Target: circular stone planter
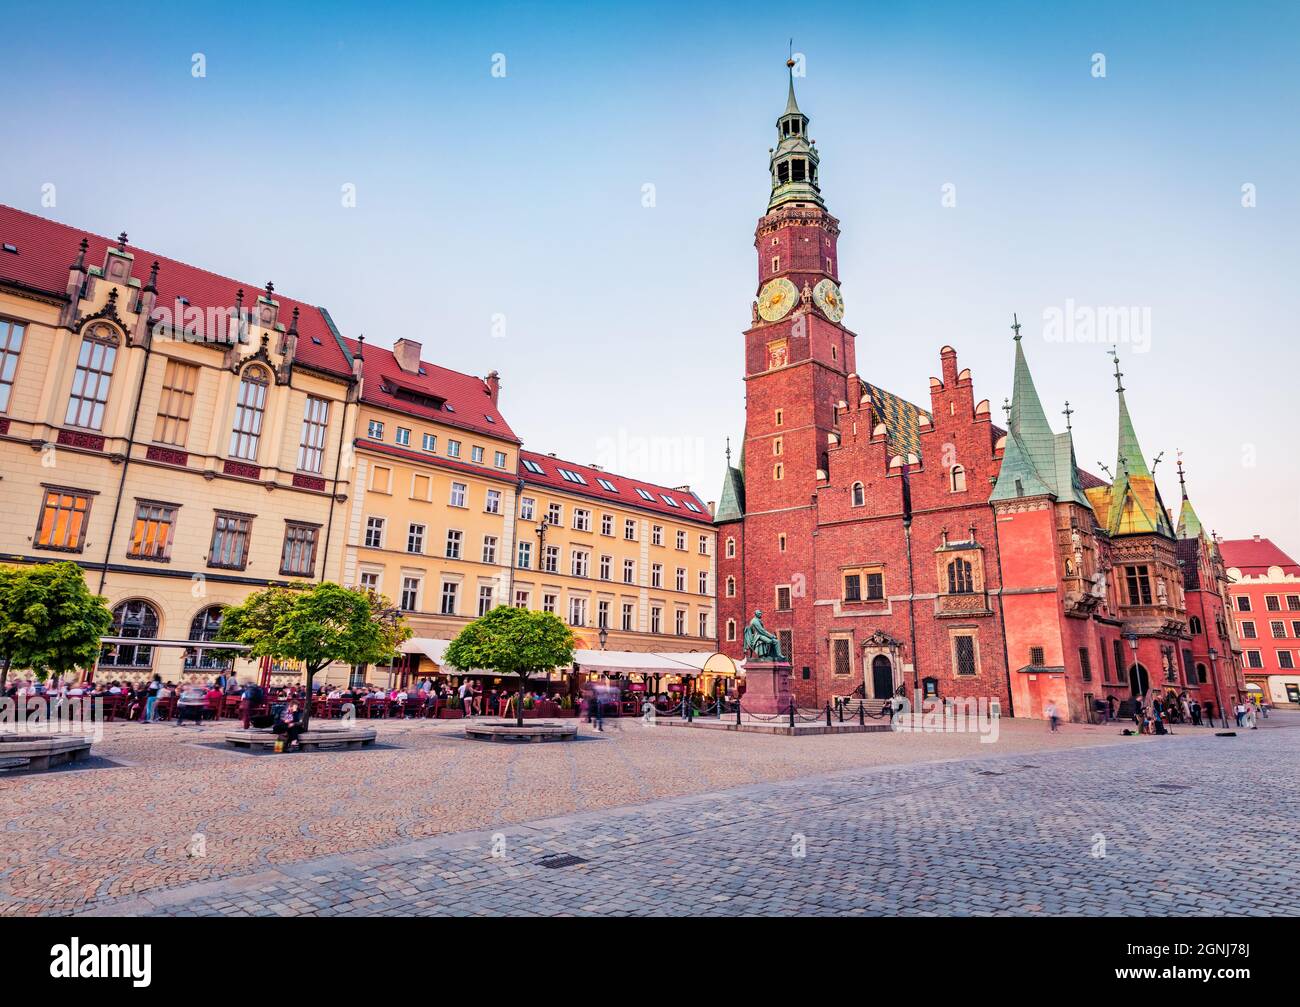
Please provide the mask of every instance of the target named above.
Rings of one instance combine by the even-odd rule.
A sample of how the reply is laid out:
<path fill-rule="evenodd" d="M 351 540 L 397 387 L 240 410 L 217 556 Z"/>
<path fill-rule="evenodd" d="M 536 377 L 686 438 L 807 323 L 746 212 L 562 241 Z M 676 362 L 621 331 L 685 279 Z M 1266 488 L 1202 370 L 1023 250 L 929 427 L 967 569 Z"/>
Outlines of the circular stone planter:
<path fill-rule="evenodd" d="M 53 766 L 82 760 L 90 754 L 92 739 L 87 735 L 59 734 L 44 735 L 6 732 L 0 735 L 0 769 L 19 772 L 44 770 Z"/>
<path fill-rule="evenodd" d="M 325 748 L 354 748 L 370 746 L 376 741 L 377 731 L 373 728 L 328 728 L 318 730 L 312 729 L 299 736 L 298 740 L 303 751 Z M 268 729 L 240 730 L 227 731 L 224 738 L 227 743 L 237 747 L 252 748 L 272 748 L 281 736 Z"/>
<path fill-rule="evenodd" d="M 575 740 L 577 735 L 577 722 L 566 723 L 539 720 L 525 721 L 522 727 L 511 721 L 475 722 L 466 725 L 465 730 L 466 737 L 473 740 L 493 742 L 562 742 Z"/>

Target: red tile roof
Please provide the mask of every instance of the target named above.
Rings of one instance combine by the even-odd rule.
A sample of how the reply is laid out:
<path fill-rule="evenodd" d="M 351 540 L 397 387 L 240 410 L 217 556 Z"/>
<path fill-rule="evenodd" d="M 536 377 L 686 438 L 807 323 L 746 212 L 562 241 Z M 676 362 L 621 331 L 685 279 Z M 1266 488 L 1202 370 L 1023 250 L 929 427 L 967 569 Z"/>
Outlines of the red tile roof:
<path fill-rule="evenodd" d="M 634 508 L 651 511 L 678 519 L 712 525 L 712 518 L 704 502 L 692 491 L 675 489 L 628 478 L 587 465 L 582 465 L 557 458 L 551 455 L 521 450 L 518 474 L 529 484 L 548 487 Z M 580 485 L 565 479 L 559 472 L 560 467 L 581 476 L 585 483 Z M 610 492 L 600 485 L 598 480 L 604 478 L 617 488 L 617 492 Z M 530 471 L 525 464 L 526 460 L 543 468 L 543 475 Z M 638 488 L 650 494 L 654 498 L 648 501 L 638 493 Z M 679 506 L 674 507 L 664 501 L 664 495 L 678 502 Z M 699 509 L 696 513 L 684 505 L 688 499 Z"/>
<path fill-rule="evenodd" d="M 1264 573 L 1272 566 L 1281 567 L 1287 573 L 1300 576 L 1300 565 L 1280 548 L 1266 538 L 1255 537 L 1251 539 L 1237 540 L 1223 540 L 1219 542 L 1219 548 L 1225 567 L 1240 569 L 1244 575 L 1256 575 Z"/>
<path fill-rule="evenodd" d="M 456 472 L 499 481 L 506 485 L 516 485 L 519 479 L 515 472 L 482 465 L 475 465 L 470 463 L 371 440 L 365 437 L 357 437 L 354 442 L 358 448 L 413 462 L 426 467 L 445 469 Z"/>
<path fill-rule="evenodd" d="M 66 293 L 70 265 L 77 259 L 81 238 L 89 239 L 85 262 L 87 267 L 103 265 L 107 248 L 117 242 L 43 217 L 0 204 L 0 243 L 16 246 L 17 254 L 0 250 L 0 280 L 60 296 Z M 234 306 L 237 289 L 245 290 L 244 305 L 253 307 L 265 284 L 241 281 L 163 256 L 128 243 L 125 250 L 135 256 L 131 273 L 142 285 L 147 283 L 151 264 L 158 260 L 157 306 L 172 309 L 180 296 L 185 297 L 193 308 L 225 310 Z M 297 360 L 302 364 L 331 373 L 349 376 L 352 367 L 324 309 L 282 295 L 278 290 L 274 296 L 281 306 L 278 319 L 287 329 L 295 306 L 300 310 Z"/>
<path fill-rule="evenodd" d="M 381 407 L 519 443 L 518 438 L 493 402 L 482 378 L 451 370 L 422 360 L 419 365 L 425 374 L 412 374 L 402 370 L 392 350 L 366 342 L 364 349 L 364 377 L 363 400 Z M 392 392 L 397 386 L 444 400 L 450 408 L 434 409 L 398 397 Z M 348 353 L 355 355 L 360 344 L 357 340 L 344 338 Z"/>

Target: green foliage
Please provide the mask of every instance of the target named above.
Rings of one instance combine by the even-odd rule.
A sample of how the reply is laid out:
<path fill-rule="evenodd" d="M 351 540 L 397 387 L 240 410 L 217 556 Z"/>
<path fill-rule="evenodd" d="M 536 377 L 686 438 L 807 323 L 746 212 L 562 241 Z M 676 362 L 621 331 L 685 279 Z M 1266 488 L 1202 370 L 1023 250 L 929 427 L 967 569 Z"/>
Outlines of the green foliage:
<path fill-rule="evenodd" d="M 399 612 L 387 605 L 387 599 L 369 591 L 349 589 L 328 581 L 305 588 L 270 588 L 251 594 L 242 604 L 225 608 L 218 639 L 247 645 L 249 657 L 269 657 L 275 660 L 301 662 L 310 677 L 334 661 L 351 665 L 385 663 L 397 655 L 398 645 L 412 634 Z"/>
<path fill-rule="evenodd" d="M 52 673 L 59 677 L 79 668 L 92 668 L 100 653 L 102 636 L 112 627 L 112 616 L 104 597 L 92 594 L 87 587 L 82 569 L 75 563 L 59 562 L 21 568 L 9 567 L 0 568 L 0 655 L 6 667 L 29 668 L 38 679 L 44 680 Z"/>
<path fill-rule="evenodd" d="M 480 670 L 525 676 L 568 665 L 573 661 L 574 641 L 571 630 L 554 614 L 501 605 L 467 625 L 448 646 L 445 658 L 450 665 L 463 670 Z"/>
<path fill-rule="evenodd" d="M 571 630 L 554 614 L 501 605 L 469 624 L 451 641 L 444 659 L 455 668 L 468 671 L 475 669 L 518 676 L 518 695 L 512 702 L 517 724 L 522 725 L 525 702 L 523 695 L 528 676 L 571 664 L 574 651 L 574 640 Z"/>

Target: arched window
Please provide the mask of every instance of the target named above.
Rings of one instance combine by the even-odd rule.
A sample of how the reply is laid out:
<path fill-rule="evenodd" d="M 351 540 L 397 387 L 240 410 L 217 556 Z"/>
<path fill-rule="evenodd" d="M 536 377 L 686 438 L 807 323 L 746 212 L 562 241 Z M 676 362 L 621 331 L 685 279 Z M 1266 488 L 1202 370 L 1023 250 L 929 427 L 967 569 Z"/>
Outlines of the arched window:
<path fill-rule="evenodd" d="M 97 324 L 89 329 L 82 339 L 65 417 L 65 424 L 95 430 L 102 429 L 104 410 L 108 399 L 118 343 L 116 333 L 109 325 Z"/>
<path fill-rule="evenodd" d="M 726 641 L 736 641 L 736 623 L 734 619 L 728 619 L 726 625 Z"/>
<path fill-rule="evenodd" d="M 966 491 L 966 475 L 964 467 L 958 464 L 954 464 L 950 471 L 950 481 L 951 491 L 955 493 Z"/>
<path fill-rule="evenodd" d="M 113 623 L 109 635 L 127 640 L 151 640 L 158 638 L 159 620 L 157 611 L 149 602 L 142 600 L 132 600 L 121 603 L 113 609 Z M 153 647 L 145 644 L 124 642 L 105 644 L 99 662 L 100 667 L 131 669 L 150 669 L 153 664 Z"/>
<path fill-rule="evenodd" d="M 727 558 L 734 558 L 736 554 L 736 542 L 734 537 L 728 537 L 726 541 L 726 551 L 725 553 Z"/>
<path fill-rule="evenodd" d="M 729 575 L 726 582 L 726 597 L 734 597 L 736 585 L 735 578 Z"/>
<path fill-rule="evenodd" d="M 863 484 L 859 481 L 852 484 L 852 506 L 858 507 L 864 505 L 865 501 L 865 493 Z"/>
<path fill-rule="evenodd" d="M 229 453 L 231 457 L 256 462 L 268 387 L 271 381 L 265 369 L 259 366 L 251 366 L 245 369 L 239 386 L 234 423 L 231 436 Z"/>
<path fill-rule="evenodd" d="M 233 662 L 231 652 L 223 649 L 186 648 L 183 668 L 188 671 L 199 670 L 228 670 Z M 224 610 L 224 606 L 211 606 L 198 612 L 191 622 L 188 639 L 197 642 L 211 642 L 215 639 L 220 628 Z"/>
<path fill-rule="evenodd" d="M 957 557 L 947 565 L 948 585 L 949 594 L 962 594 L 974 592 L 971 562 Z"/>
<path fill-rule="evenodd" d="M 1189 628 L 1192 635 L 1200 635 L 1203 630 L 1202 622 L 1198 616 L 1192 615 L 1189 620 Z"/>

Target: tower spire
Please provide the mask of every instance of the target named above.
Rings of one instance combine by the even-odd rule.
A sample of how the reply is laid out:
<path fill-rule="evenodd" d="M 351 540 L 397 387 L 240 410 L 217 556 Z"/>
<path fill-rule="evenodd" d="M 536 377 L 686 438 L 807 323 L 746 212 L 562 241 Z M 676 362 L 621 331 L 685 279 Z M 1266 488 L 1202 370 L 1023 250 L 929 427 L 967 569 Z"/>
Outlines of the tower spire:
<path fill-rule="evenodd" d="M 808 117 L 801 112 L 797 103 L 793 81 L 793 70 L 797 64 L 793 57 L 793 44 L 791 39 L 789 56 L 786 62 L 788 79 L 787 103 L 777 122 L 778 144 L 770 153 L 771 193 L 768 212 L 791 202 L 825 209 L 820 193 L 818 176 L 819 156 L 815 146 L 808 137 Z"/>

